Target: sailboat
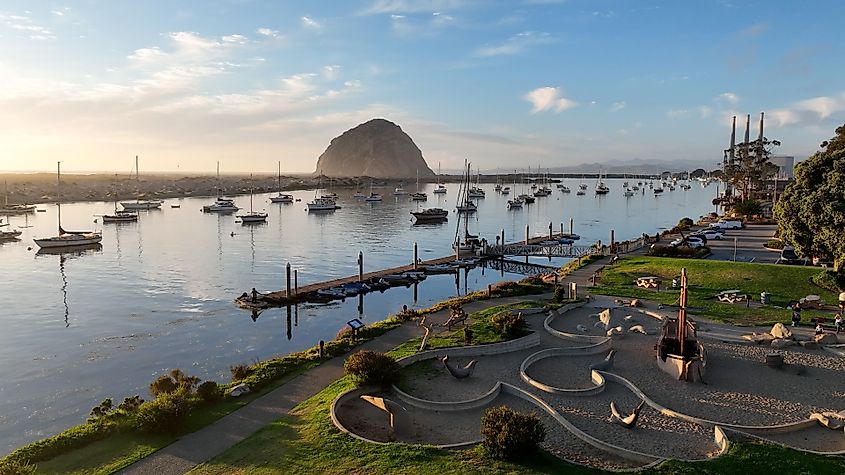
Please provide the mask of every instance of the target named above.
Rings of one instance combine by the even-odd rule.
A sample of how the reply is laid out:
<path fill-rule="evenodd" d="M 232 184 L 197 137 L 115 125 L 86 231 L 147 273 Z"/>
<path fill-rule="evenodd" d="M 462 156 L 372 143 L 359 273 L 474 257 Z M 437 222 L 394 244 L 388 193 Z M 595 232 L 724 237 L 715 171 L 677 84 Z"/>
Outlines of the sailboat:
<path fill-rule="evenodd" d="M 441 175 L 440 166 L 440 162 L 438 162 L 437 185 L 433 193 L 438 194 L 443 194 L 447 193 L 447 189 L 444 185 L 440 183 L 440 173 Z"/>
<path fill-rule="evenodd" d="M 494 188 L 494 191 L 497 192 L 501 192 L 502 190 L 502 186 L 500 182 L 500 178 L 498 169 L 497 168 L 496 184 Z"/>
<path fill-rule="evenodd" d="M 597 183 L 595 190 L 596 195 L 604 195 L 608 193 L 609 193 L 610 189 L 606 186 L 602 179 L 602 171 L 600 170 Z"/>
<path fill-rule="evenodd" d="M 307 203 L 307 211 L 311 212 L 318 211 L 331 211 L 341 208 L 336 203 L 335 199 L 327 195 L 325 195 L 318 197 L 317 193 L 319 188 L 322 187 L 322 174 L 321 172 L 319 184 L 319 187 L 315 192 L 315 197 L 313 201 Z"/>
<path fill-rule="evenodd" d="M 99 244 L 102 240 L 102 233 L 87 231 L 66 231 L 62 228 L 61 219 L 61 195 L 60 186 L 61 182 L 60 167 L 60 162 L 57 163 L 57 205 L 58 235 L 53 237 L 34 239 L 34 241 L 40 248 L 58 248 L 84 246 L 94 245 Z"/>
<path fill-rule="evenodd" d="M 138 215 L 136 211 L 118 210 L 117 205 L 117 196 L 116 185 L 113 190 L 114 196 L 114 210 L 113 214 L 107 214 L 101 216 L 103 223 L 115 223 L 136 222 L 138 219 Z"/>
<path fill-rule="evenodd" d="M 278 163 L 278 195 L 270 197 L 270 201 L 274 203 L 293 203 L 294 199 L 293 195 L 282 192 L 281 177 L 280 160 Z"/>
<path fill-rule="evenodd" d="M 485 192 L 480 186 L 480 168 L 477 172 L 477 181 L 475 186 L 469 188 L 467 196 L 470 198 L 485 198 Z"/>
<path fill-rule="evenodd" d="M 0 210 L 0 214 L 17 214 L 30 213 L 35 212 L 36 206 L 34 205 L 19 204 L 15 205 L 10 205 L 8 201 L 8 183 L 6 180 L 5 185 L 5 201 L 4 205 Z"/>
<path fill-rule="evenodd" d="M 253 191 L 252 180 L 253 178 L 251 174 L 250 181 L 250 210 L 248 214 L 240 215 L 237 216 L 243 224 L 260 223 L 266 222 L 266 219 L 268 215 L 266 212 L 253 212 Z"/>
<path fill-rule="evenodd" d="M 120 202 L 124 210 L 140 210 L 159 209 L 164 202 L 160 200 L 142 200 L 139 195 L 135 201 Z M 136 154 L 135 161 L 136 181 L 139 185 L 140 182 L 138 165 L 140 160 Z M 136 189 L 136 193 L 140 192 Z"/>
<path fill-rule="evenodd" d="M 404 188 L 404 183 L 400 182 L 396 188 L 394 190 L 393 194 L 396 196 L 401 196 L 408 195 L 408 193 Z"/>
<path fill-rule="evenodd" d="M 463 238 L 460 237 L 461 220 L 458 221 L 453 249 L 459 259 L 462 255 L 473 254 L 482 247 L 482 242 L 478 238 L 478 236 L 470 235 L 468 231 L 468 219 L 469 211 L 464 212 L 463 227 Z M 462 187 L 462 192 L 458 209 L 460 213 L 461 207 L 467 208 L 467 205 L 472 205 L 473 212 L 475 205 L 469 200 L 468 193 L 470 187 L 471 173 L 471 166 L 466 163 L 466 170 Z"/>
<path fill-rule="evenodd" d="M 236 206 L 233 200 L 231 199 L 221 197 L 221 193 L 219 173 L 220 169 L 218 160 L 217 165 L 217 198 L 214 204 L 204 206 L 202 209 L 203 212 L 230 213 L 238 211 L 240 208 Z"/>
<path fill-rule="evenodd" d="M 370 195 L 365 198 L 365 201 L 370 202 L 379 202 L 383 201 L 383 198 L 381 194 L 373 192 L 373 184 L 371 179 L 370 190 Z"/>
<path fill-rule="evenodd" d="M 417 169 L 417 175 L 416 192 L 412 193 L 411 196 L 411 200 L 414 201 L 427 201 L 427 195 L 425 192 L 421 192 L 420 190 L 419 183 L 419 174 Z"/>
<path fill-rule="evenodd" d="M 588 187 L 586 183 L 584 182 L 585 178 L 583 174 L 582 176 L 582 180 L 580 184 L 579 185 L 579 189 L 583 191 L 586 191 Z"/>

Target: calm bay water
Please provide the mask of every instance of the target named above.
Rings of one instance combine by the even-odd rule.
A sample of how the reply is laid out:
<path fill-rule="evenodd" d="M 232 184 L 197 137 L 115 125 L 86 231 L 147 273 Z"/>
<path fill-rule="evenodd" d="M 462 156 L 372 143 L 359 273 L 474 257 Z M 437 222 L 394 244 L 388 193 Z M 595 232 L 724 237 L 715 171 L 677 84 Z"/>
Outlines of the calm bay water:
<path fill-rule="evenodd" d="M 416 288 L 397 288 L 364 296 L 362 308 L 358 299 L 267 310 L 256 320 L 232 303 L 233 297 L 253 287 L 263 291 L 283 289 L 286 262 L 299 271 L 299 285 L 355 274 L 358 251 L 364 252 L 365 271 L 411 263 L 413 242 L 417 241 L 422 260 L 450 254 L 458 217 L 452 211 L 447 224 L 413 226 L 409 212 L 417 207 L 407 196 L 395 198 L 385 187 L 383 203 L 366 203 L 351 197 L 355 190 L 337 189 L 341 210 L 317 214 L 304 212 L 305 202 L 313 198 L 313 190 L 292 193 L 303 201 L 287 205 L 269 203 L 269 195 L 255 195 L 255 208 L 269 212 L 268 224 L 242 226 L 233 215 L 202 214 L 199 210 L 210 198 L 168 199 L 161 210 L 142 212 L 137 224 L 93 224 L 94 217 L 111 211 L 113 203 L 95 202 L 62 205 L 63 224 L 66 229 L 103 229 L 102 250 L 73 254 L 38 254 L 32 238 L 56 234 L 56 206 L 42 205 L 48 212 L 10 218 L 13 227 L 26 227 L 20 241 L 0 244 L 0 329 L 0 453 L 6 453 L 26 442 L 49 436 L 85 419 L 91 407 L 108 396 L 118 401 L 132 393 L 148 397 L 145 386 L 156 376 L 176 367 L 205 379 L 228 381 L 229 366 L 309 348 L 321 339 L 330 339 L 351 317 L 374 323 L 405 305 L 419 307 L 505 279 L 521 277 L 480 268 L 461 274 L 458 284 L 453 275 L 431 276 Z M 493 242 L 502 228 L 508 241 L 523 239 L 526 223 L 534 234 L 546 234 L 551 221 L 556 231 L 572 217 L 582 244 L 608 240 L 611 228 L 619 241 L 673 226 L 683 216 L 695 218 L 711 210 L 715 187 L 670 191 L 656 197 L 648 190 L 629 198 L 622 197 L 622 180 L 608 180 L 610 195 L 594 197 L 591 183 L 587 196 L 576 196 L 578 180 L 567 180 L 571 195 L 557 191 L 520 211 L 507 211 L 506 198 L 495 193 L 492 185 L 484 185 L 488 197 L 479 201 L 479 212 L 469 220 L 469 229 Z M 433 186 L 425 186 L 429 199 L 425 206 L 453 209 L 458 186 L 452 183 L 446 196 L 433 195 Z M 248 209 L 249 196 L 239 196 L 235 203 Z"/>

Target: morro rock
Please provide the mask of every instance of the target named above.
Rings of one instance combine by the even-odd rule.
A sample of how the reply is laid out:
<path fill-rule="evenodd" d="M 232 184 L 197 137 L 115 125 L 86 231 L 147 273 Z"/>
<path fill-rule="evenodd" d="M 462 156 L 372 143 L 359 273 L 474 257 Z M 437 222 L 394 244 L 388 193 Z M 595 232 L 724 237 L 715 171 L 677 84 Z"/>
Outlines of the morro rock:
<path fill-rule="evenodd" d="M 373 119 L 348 130 L 332 140 L 327 148 L 318 158 L 315 174 L 323 174 L 327 176 L 340 177 L 366 176 L 376 178 L 415 178 L 418 172 L 421 179 L 435 176 L 434 172 L 427 165 L 420 150 L 409 136 L 397 125 L 384 119 Z"/>

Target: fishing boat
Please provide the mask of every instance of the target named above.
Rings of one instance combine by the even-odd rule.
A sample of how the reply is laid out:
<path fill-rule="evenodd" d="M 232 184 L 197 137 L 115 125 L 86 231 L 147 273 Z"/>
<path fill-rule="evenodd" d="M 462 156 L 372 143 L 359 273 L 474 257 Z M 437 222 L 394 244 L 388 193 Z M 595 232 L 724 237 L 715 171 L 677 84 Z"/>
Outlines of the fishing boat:
<path fill-rule="evenodd" d="M 249 213 L 242 215 L 238 215 L 237 218 L 241 219 L 242 224 L 247 224 L 262 223 L 266 222 L 268 214 L 265 212 L 253 212 L 253 189 L 252 182 L 253 178 L 251 174 L 250 179 L 250 208 Z"/>
<path fill-rule="evenodd" d="M 707 366 L 707 353 L 705 347 L 697 340 L 696 323 L 688 317 L 686 312 L 687 298 L 687 281 L 686 268 L 681 269 L 681 292 L 679 300 L 679 313 L 678 318 L 665 318 L 656 347 L 656 362 L 659 369 L 669 374 L 676 379 L 691 382 L 702 382 Z"/>
<path fill-rule="evenodd" d="M 9 205 L 8 194 L 8 184 L 6 180 L 5 185 L 5 199 L 4 206 L 0 210 L 0 214 L 16 214 L 33 213 L 36 209 L 36 205 L 16 204 Z"/>
<path fill-rule="evenodd" d="M 142 199 L 140 193 L 135 201 L 120 202 L 124 210 L 142 210 L 159 209 L 164 202 L 160 200 L 150 200 Z M 140 183 L 139 172 L 139 159 L 137 155 L 135 158 L 136 184 L 137 187 Z M 140 191 L 136 189 L 136 194 Z"/>
<path fill-rule="evenodd" d="M 281 177 L 280 160 L 278 163 L 278 195 L 270 197 L 270 201 L 274 203 L 293 203 L 294 199 L 293 195 L 282 192 Z"/>
<path fill-rule="evenodd" d="M 427 208 L 420 211 L 411 211 L 410 213 L 415 218 L 415 222 L 417 223 L 440 222 L 448 220 L 448 211 L 441 208 Z"/>
<path fill-rule="evenodd" d="M 33 241 L 41 248 L 59 248 L 98 245 L 102 240 L 102 233 L 89 231 L 67 231 L 63 229 L 61 221 L 61 194 L 60 185 L 61 181 L 60 172 L 60 161 L 57 167 L 57 209 L 58 235 L 52 237 L 37 239 Z"/>

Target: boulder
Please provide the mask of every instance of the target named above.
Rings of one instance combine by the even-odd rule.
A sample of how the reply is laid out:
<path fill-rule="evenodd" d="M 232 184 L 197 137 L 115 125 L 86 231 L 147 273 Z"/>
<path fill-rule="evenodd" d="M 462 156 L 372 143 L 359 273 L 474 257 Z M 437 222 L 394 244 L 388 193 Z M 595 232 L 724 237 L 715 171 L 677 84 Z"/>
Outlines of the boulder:
<path fill-rule="evenodd" d="M 819 345 L 831 345 L 838 344 L 838 339 L 836 335 L 832 333 L 824 333 L 822 334 L 816 335 L 814 341 Z"/>
<path fill-rule="evenodd" d="M 782 323 L 778 322 L 772 328 L 770 332 L 771 335 L 776 338 L 780 338 L 791 339 L 792 337 L 792 332 L 787 328 Z"/>
<path fill-rule="evenodd" d="M 633 299 L 630 304 L 631 307 L 639 308 L 644 306 L 643 305 L 642 302 L 638 299 Z"/>
<path fill-rule="evenodd" d="M 251 392 L 249 386 L 244 383 L 240 383 L 229 390 L 228 395 L 232 397 L 236 397 L 247 394 Z"/>
<path fill-rule="evenodd" d="M 770 344 L 772 348 L 779 349 L 786 348 L 795 345 L 795 342 L 791 340 L 782 338 L 779 338 L 772 340 Z"/>
<path fill-rule="evenodd" d="M 402 178 L 414 179 L 418 175 L 423 178 L 431 178 L 436 175 L 427 165 L 420 150 L 409 136 L 396 124 L 384 119 L 377 118 L 359 125 L 332 139 L 328 147 L 318 158 L 315 175 L 323 174 L 332 177 L 347 177 L 362 176 L 391 179 Z"/>
<path fill-rule="evenodd" d="M 813 350 L 818 348 L 818 344 L 814 341 L 800 341 L 799 343 L 804 349 Z"/>
<path fill-rule="evenodd" d="M 812 413 L 809 418 L 809 419 L 818 421 L 820 425 L 830 429 L 837 430 L 842 430 L 845 425 L 842 419 L 839 418 L 837 413 L 829 412 L 822 413 Z"/>
<path fill-rule="evenodd" d="M 769 345 L 775 338 L 771 334 L 767 333 L 753 333 L 749 335 L 743 335 L 742 338 L 746 339 L 753 342 L 757 344 L 762 344 Z"/>

